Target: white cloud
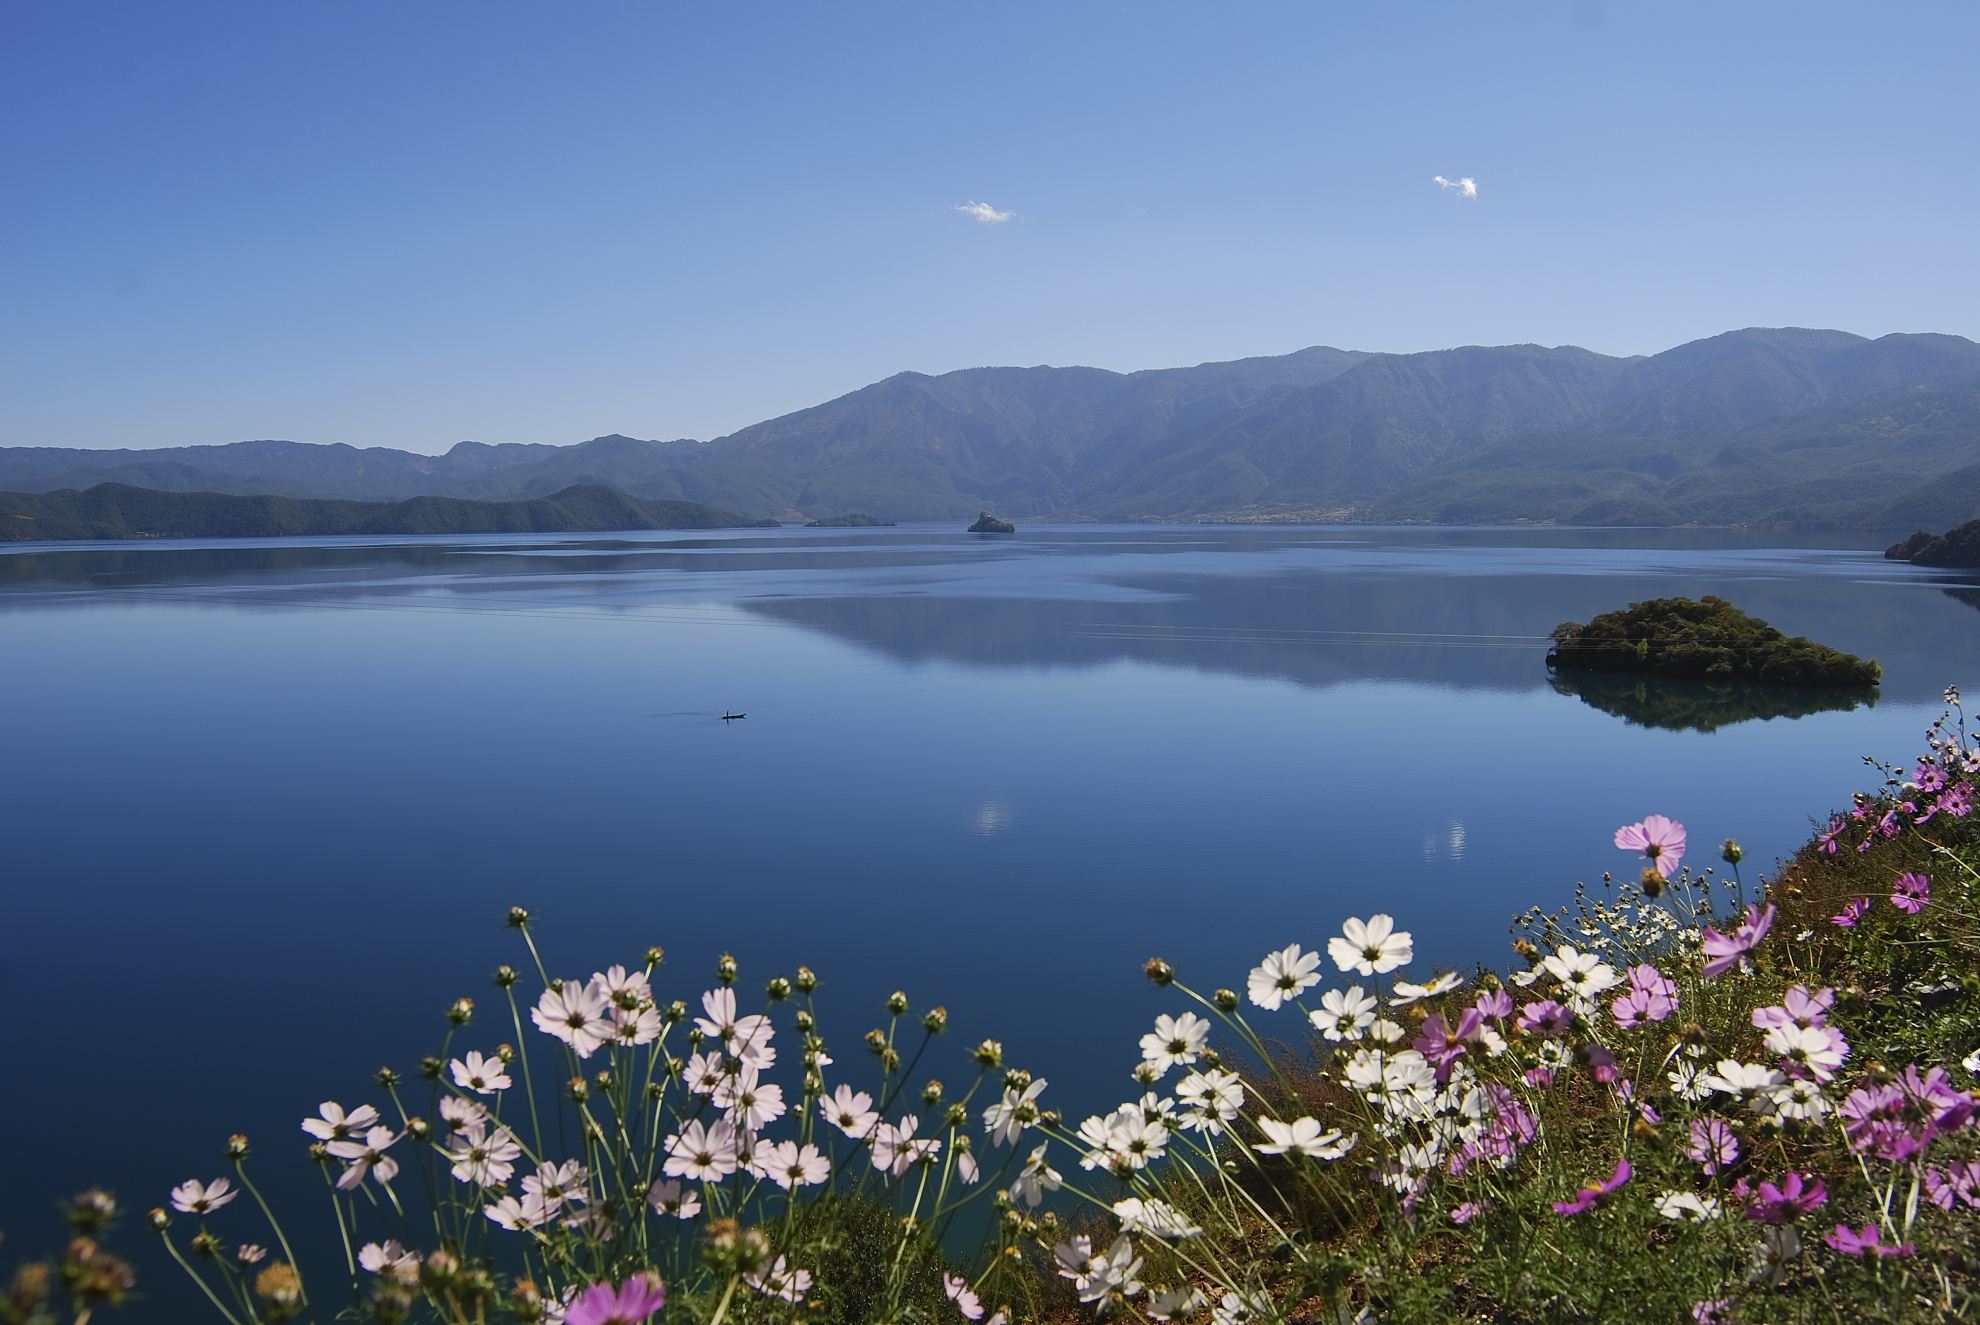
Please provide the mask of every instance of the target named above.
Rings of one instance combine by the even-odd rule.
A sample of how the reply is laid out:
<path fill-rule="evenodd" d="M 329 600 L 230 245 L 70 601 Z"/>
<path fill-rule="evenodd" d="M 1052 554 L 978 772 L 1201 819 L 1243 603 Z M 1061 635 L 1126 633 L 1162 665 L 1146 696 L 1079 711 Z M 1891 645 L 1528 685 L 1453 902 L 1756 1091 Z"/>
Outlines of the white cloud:
<path fill-rule="evenodd" d="M 1440 188 L 1456 191 L 1462 198 L 1477 199 L 1478 193 L 1477 183 L 1471 176 L 1452 180 L 1440 175 L 1434 177 L 1434 181 Z"/>
<path fill-rule="evenodd" d="M 1000 210 L 986 202 L 972 201 L 952 208 L 982 224 L 1003 224 L 1016 218 L 1016 212 Z"/>

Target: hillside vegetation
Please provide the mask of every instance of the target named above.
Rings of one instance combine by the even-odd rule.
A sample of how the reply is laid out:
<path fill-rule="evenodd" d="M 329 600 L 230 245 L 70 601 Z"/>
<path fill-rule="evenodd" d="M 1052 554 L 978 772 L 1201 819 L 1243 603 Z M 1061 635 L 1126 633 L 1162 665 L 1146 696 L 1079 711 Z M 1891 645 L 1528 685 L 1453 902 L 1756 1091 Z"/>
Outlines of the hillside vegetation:
<path fill-rule="evenodd" d="M 66 490 L 43 494 L 0 493 L 0 541 L 271 537 L 311 535 L 422 535 L 720 528 L 773 525 L 690 502 L 640 500 L 602 487 L 572 487 L 540 500 L 485 502 L 430 496 L 389 503 L 157 491 L 119 484 L 100 484 L 83 491 Z"/>
<path fill-rule="evenodd" d="M 1563 668 L 1823 687 L 1871 686 L 1879 682 L 1882 669 L 1876 664 L 1800 637 L 1791 637 L 1709 594 L 1698 601 L 1679 597 L 1636 602 L 1624 610 L 1599 615 L 1586 624 L 1567 622 L 1555 628 L 1549 664 Z"/>
<path fill-rule="evenodd" d="M 0 490 L 45 491 L 112 481 L 159 489 L 381 500 L 432 494 L 500 501 L 550 496 L 574 485 L 604 485 L 648 499 L 693 501 L 729 510 L 816 517 L 863 510 L 882 520 L 965 520 L 984 508 L 1018 519 L 1328 519 L 1629 525 L 1763 525 L 1805 527 L 1947 527 L 1980 515 L 1980 344 L 1949 335 L 1892 335 L 1873 340 L 1838 331 L 1749 328 L 1646 356 L 1619 359 L 1572 347 L 1470 347 L 1415 354 L 1372 354 L 1319 347 L 1279 356 L 1124 374 L 1085 367 L 975 368 L 935 376 L 908 372 L 709 442 L 605 436 L 573 446 L 460 444 L 441 456 L 273 441 L 155 450 L 0 449 Z"/>
<path fill-rule="evenodd" d="M 1980 567 L 1980 518 L 1955 527 L 1941 536 L 1921 530 L 1886 551 L 1886 557 L 1926 566 L 1955 568 Z"/>

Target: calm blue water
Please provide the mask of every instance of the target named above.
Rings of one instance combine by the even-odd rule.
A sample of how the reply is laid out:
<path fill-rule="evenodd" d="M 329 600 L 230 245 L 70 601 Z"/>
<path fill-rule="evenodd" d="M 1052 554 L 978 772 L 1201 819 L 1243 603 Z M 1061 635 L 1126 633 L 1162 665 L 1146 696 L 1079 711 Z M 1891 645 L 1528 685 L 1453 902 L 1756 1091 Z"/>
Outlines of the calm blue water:
<path fill-rule="evenodd" d="M 1685 820 L 1701 850 L 1734 833 L 1762 869 L 1866 778 L 1859 756 L 1905 757 L 1980 654 L 1980 593 L 1856 546 L 1793 547 L 1761 535 L 1346 529 L 1038 527 L 1001 541 L 916 528 L 643 536 L 28 547 L 0 552 L 0 668 L 7 698 L 0 812 L 5 877 L 3 1187 L 22 1251 L 53 1231 L 30 1216 L 87 1181 L 108 1181 L 141 1209 L 187 1175 L 212 1176 L 227 1132 L 252 1134 L 271 1185 L 312 1190 L 295 1122 L 320 1099 L 371 1100 L 370 1072 L 437 1048 L 449 999 L 467 993 L 495 1012 L 490 970 L 523 954 L 501 920 L 511 902 L 532 907 L 551 966 L 578 975 L 664 944 L 666 996 L 694 997 L 721 951 L 740 957 L 745 989 L 805 961 L 824 976 L 825 1031 L 850 1063 L 890 988 L 950 1008 L 954 1030 L 921 1070 L 961 1084 L 966 1046 L 994 1034 L 1072 1110 L 1112 1103 L 1127 1087 L 1136 1036 L 1164 1003 L 1137 972 L 1157 952 L 1202 986 L 1235 985 L 1268 947 L 1323 943 L 1344 916 L 1386 908 L 1415 933 L 1422 963 L 1499 961 L 1510 916 L 1626 862 L 1608 843 L 1615 825 L 1658 811 Z M 1711 592 L 1784 627 L 1882 660 L 1887 678 L 1877 705 L 1683 731 L 1644 726 L 1550 686 L 1538 637 L 1555 624 L 1654 596 Z M 465 1046 L 512 1037 L 490 1018 Z"/>

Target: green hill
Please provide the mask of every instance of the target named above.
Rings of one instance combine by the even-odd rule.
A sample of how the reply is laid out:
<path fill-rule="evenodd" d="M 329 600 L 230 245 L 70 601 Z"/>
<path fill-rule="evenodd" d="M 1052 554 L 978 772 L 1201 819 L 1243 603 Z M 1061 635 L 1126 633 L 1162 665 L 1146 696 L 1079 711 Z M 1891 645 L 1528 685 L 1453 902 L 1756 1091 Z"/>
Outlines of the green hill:
<path fill-rule="evenodd" d="M 1960 525 L 1940 536 L 1921 531 L 1887 549 L 1886 558 L 1932 567 L 1963 568 L 1980 567 L 1980 518 Z"/>
<path fill-rule="evenodd" d="M 64 490 L 42 494 L 0 493 L 0 541 L 247 538 L 313 535 L 440 535 L 482 533 L 531 533 L 750 527 L 776 527 L 775 520 L 754 520 L 692 502 L 642 500 L 599 486 L 572 486 L 544 499 L 486 502 L 426 495 L 392 503 L 160 491 L 107 482 L 84 490 Z"/>

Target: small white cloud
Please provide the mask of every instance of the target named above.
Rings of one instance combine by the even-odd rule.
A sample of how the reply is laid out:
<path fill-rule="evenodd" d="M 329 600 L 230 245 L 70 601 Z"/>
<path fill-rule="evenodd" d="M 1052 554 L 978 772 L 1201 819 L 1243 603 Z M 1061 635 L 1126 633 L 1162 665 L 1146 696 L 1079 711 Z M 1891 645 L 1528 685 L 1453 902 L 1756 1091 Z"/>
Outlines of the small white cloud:
<path fill-rule="evenodd" d="M 986 202 L 973 201 L 957 206 L 952 209 L 984 224 L 1003 224 L 1016 218 L 1016 212 L 1000 210 Z"/>
<path fill-rule="evenodd" d="M 1434 182 L 1441 188 L 1455 191 L 1462 197 L 1468 199 L 1477 199 L 1478 191 L 1476 181 L 1470 177 L 1451 179 L 1439 175 L 1434 177 Z"/>

